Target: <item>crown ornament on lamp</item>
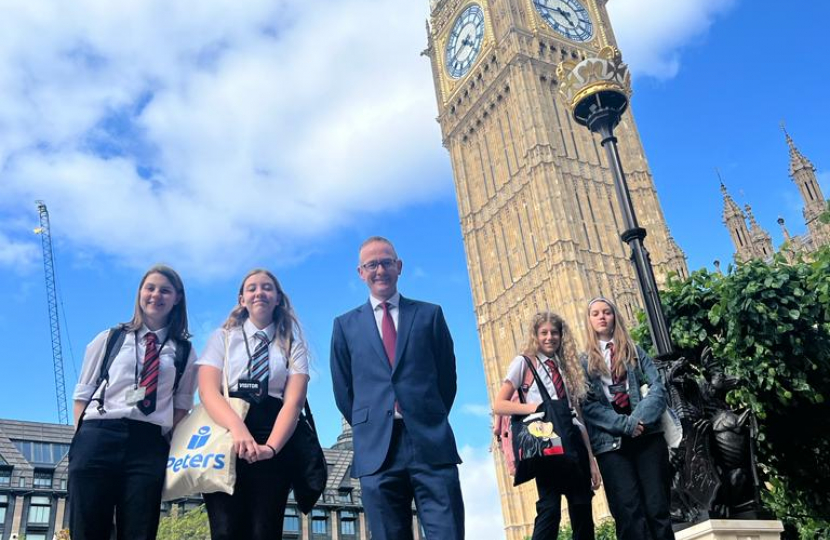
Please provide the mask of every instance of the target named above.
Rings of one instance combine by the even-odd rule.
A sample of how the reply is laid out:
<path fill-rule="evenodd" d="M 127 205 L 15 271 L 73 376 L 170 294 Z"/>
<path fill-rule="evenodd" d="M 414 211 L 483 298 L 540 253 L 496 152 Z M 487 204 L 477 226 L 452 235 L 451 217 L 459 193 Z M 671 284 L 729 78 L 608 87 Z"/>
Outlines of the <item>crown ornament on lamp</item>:
<path fill-rule="evenodd" d="M 611 108 L 620 116 L 627 108 L 631 94 L 630 75 L 627 64 L 622 61 L 621 53 L 614 47 L 607 46 L 601 49 L 597 56 L 587 58 L 579 62 L 565 61 L 559 64 L 556 73 L 559 80 L 559 92 L 568 108 L 572 111 L 573 117 L 576 122 L 595 131 L 590 125 L 590 117 L 595 110 L 601 108 Z"/>

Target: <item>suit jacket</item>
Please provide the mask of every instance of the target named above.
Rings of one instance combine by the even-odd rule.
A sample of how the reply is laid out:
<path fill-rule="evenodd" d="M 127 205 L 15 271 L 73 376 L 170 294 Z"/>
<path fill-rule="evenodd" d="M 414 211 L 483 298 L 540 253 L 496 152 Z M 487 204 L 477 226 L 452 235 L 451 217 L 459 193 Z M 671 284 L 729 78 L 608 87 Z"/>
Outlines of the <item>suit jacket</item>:
<path fill-rule="evenodd" d="M 457 387 L 455 358 L 452 339 L 440 307 L 436 305 L 400 297 L 395 360 L 393 368 L 387 359 L 370 301 L 335 319 L 331 344 L 331 369 L 334 393 L 338 408 L 353 429 L 354 459 L 351 473 L 354 478 L 373 474 L 380 469 L 388 453 L 392 436 L 395 401 L 399 404 L 413 448 L 415 458 L 432 465 L 461 463 L 454 436 L 448 421 L 448 415 L 454 401 Z"/>

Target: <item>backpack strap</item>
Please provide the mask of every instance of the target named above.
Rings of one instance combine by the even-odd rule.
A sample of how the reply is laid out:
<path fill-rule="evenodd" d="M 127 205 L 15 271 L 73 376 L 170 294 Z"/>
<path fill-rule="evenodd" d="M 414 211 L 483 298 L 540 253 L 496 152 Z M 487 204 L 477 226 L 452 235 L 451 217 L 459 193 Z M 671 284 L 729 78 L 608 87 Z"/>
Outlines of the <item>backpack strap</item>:
<path fill-rule="evenodd" d="M 174 395 L 177 390 L 181 379 L 186 369 L 189 357 L 192 347 L 192 343 L 187 338 L 182 340 L 176 340 L 176 350 L 174 362 L 176 372 L 175 373 L 175 377 L 173 389 Z"/>
<path fill-rule="evenodd" d="M 118 353 L 123 345 L 127 333 L 125 324 L 121 324 L 110 329 L 105 348 L 103 362 L 102 362 L 98 378 L 96 381 L 96 390 L 101 387 L 101 393 L 99 398 L 93 398 L 89 401 L 98 401 L 98 412 L 103 415 L 105 411 L 104 407 L 106 388 L 108 384 L 109 369 Z"/>

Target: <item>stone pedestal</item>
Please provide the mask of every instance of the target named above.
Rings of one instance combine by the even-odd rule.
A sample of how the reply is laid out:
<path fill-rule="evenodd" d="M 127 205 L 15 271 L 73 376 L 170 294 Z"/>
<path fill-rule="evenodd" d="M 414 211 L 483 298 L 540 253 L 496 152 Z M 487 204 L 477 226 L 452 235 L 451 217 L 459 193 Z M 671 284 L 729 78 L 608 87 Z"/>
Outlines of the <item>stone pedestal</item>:
<path fill-rule="evenodd" d="M 743 520 L 713 519 L 679 531 L 675 535 L 676 540 L 779 540 L 784 527 L 780 521 L 760 520 Z"/>

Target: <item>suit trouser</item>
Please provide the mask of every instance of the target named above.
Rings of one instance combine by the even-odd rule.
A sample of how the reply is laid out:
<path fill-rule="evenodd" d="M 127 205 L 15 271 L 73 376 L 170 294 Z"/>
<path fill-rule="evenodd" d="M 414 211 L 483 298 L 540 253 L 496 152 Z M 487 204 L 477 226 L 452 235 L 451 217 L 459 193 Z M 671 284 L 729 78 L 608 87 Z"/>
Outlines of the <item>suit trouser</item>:
<path fill-rule="evenodd" d="M 290 464 L 281 451 L 274 458 L 253 463 L 237 458 L 236 463 L 236 481 L 233 495 L 222 493 L 203 494 L 209 519 L 212 540 L 278 540 L 282 538 L 284 514 L 291 485 L 287 472 Z M 265 402 L 251 405 L 245 423 L 254 439 L 260 444 L 265 444 L 283 403 L 275 398 L 267 398 Z"/>
<path fill-rule="evenodd" d="M 395 420 L 393 430 L 392 439 L 386 460 L 378 472 L 360 478 L 364 507 L 373 540 L 413 540 L 413 522 L 411 506 L 414 497 L 420 523 L 428 539 L 445 540 L 464 540 L 464 509 L 458 473 L 457 464 L 433 465 L 419 461 L 403 421 Z"/>
<path fill-rule="evenodd" d="M 84 420 L 74 437 L 69 451 L 68 484 L 69 506 L 69 527 L 72 540 L 110 540 L 113 523 L 113 512 L 118 540 L 155 540 L 157 531 L 166 464 L 170 446 L 162 435 L 160 427 L 146 422 L 124 419 L 110 420 Z"/>
<path fill-rule="evenodd" d="M 633 438 L 623 437 L 620 449 L 600 454 L 596 456 L 603 479 L 610 509 L 616 523 L 617 538 L 621 540 L 674 540 L 674 534 L 671 526 L 670 511 L 670 471 L 667 446 L 662 434 L 657 433 Z"/>
<path fill-rule="evenodd" d="M 580 454 L 580 459 L 586 461 L 579 467 L 571 467 L 566 470 L 556 467 L 543 466 L 537 475 L 535 480 L 539 497 L 536 504 L 537 515 L 534 524 L 532 540 L 554 540 L 558 537 L 561 515 L 561 500 L 564 495 L 568 502 L 568 508 L 574 540 L 594 540 L 595 536 L 591 502 L 593 494 L 590 485 L 590 476 L 585 477 L 590 465 L 587 462 L 587 454 Z"/>

